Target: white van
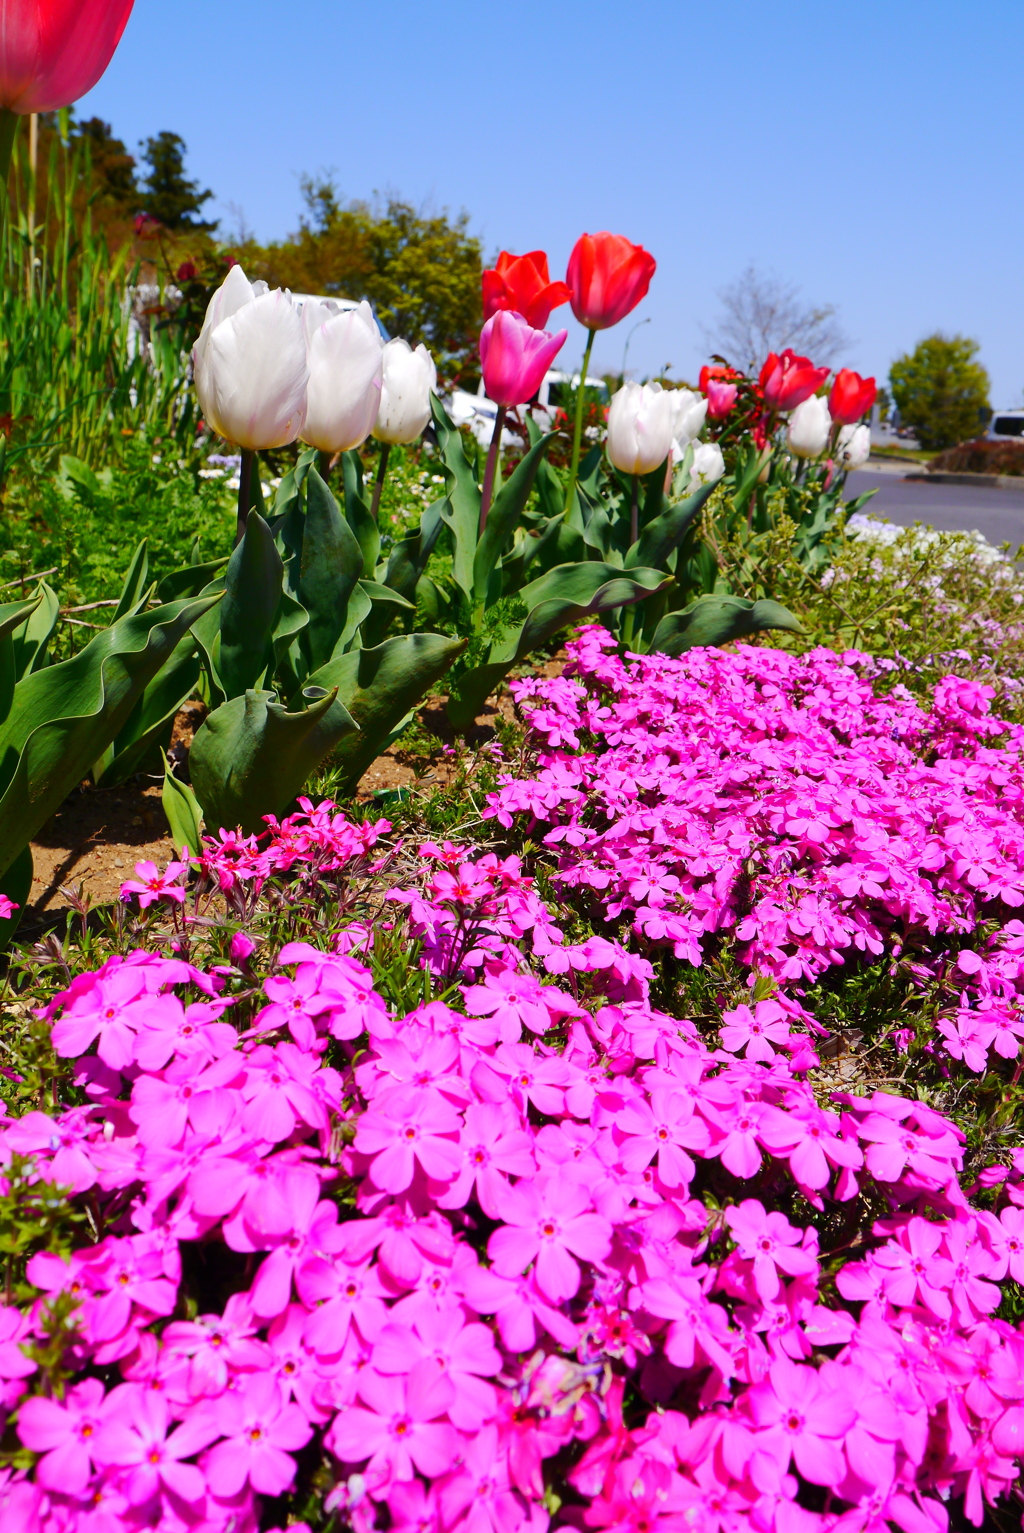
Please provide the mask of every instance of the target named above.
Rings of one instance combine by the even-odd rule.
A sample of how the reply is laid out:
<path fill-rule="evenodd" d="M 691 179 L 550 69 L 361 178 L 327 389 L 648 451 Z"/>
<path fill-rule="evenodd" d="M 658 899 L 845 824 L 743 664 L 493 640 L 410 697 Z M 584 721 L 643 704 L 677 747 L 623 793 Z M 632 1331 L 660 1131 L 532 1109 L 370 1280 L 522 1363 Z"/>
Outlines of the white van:
<path fill-rule="evenodd" d="M 985 434 L 986 438 L 992 440 L 1021 440 L 1024 436 L 1024 410 L 1005 410 L 993 412 Z"/>
<path fill-rule="evenodd" d="M 455 388 L 446 404 L 449 415 L 456 425 L 468 425 L 481 445 L 489 445 L 493 431 L 498 406 L 486 396 L 482 378 L 475 393 Z M 569 392 L 579 387 L 581 375 L 552 370 L 545 374 L 532 407 L 533 417 L 544 431 L 552 429 L 558 412 L 565 409 Z M 586 382 L 592 396 L 606 407 L 610 397 L 605 380 L 588 376 Z M 507 424 L 502 432 L 502 446 L 522 445 L 522 434 Z"/>

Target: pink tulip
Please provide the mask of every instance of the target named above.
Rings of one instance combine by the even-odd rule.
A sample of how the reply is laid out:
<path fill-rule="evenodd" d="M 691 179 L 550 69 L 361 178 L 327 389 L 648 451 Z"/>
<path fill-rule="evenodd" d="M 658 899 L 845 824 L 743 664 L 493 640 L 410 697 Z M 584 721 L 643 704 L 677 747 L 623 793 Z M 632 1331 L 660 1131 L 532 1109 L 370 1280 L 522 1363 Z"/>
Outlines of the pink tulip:
<path fill-rule="evenodd" d="M 730 413 L 735 403 L 739 391 L 735 384 L 720 382 L 714 379 L 709 379 L 707 384 L 708 416 L 713 419 L 723 419 Z"/>
<path fill-rule="evenodd" d="M 525 403 L 537 393 L 544 376 L 568 335 L 564 329 L 555 335 L 532 328 L 518 312 L 501 310 L 497 312 L 485 323 L 480 336 L 480 353 L 487 396 L 499 405 L 509 407 Z"/>
<path fill-rule="evenodd" d="M 95 85 L 108 65 L 130 15 L 133 0 L 4 0 L 0 33 L 0 107 L 21 115 L 54 110 L 77 101 Z"/>

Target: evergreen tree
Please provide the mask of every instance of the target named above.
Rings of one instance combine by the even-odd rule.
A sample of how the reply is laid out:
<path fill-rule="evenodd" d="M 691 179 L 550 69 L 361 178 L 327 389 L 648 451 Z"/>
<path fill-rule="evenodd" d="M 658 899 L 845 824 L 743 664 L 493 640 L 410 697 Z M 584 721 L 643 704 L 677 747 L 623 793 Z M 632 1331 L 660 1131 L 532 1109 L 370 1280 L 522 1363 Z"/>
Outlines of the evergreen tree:
<path fill-rule="evenodd" d="M 184 162 L 186 148 L 185 141 L 177 134 L 166 130 L 143 142 L 143 159 L 149 171 L 143 184 L 141 209 L 172 231 L 213 231 L 217 226 L 215 221 L 204 221 L 195 215 L 201 214 L 203 204 L 214 195 L 210 189 L 200 190 L 199 183 L 186 177 Z"/>

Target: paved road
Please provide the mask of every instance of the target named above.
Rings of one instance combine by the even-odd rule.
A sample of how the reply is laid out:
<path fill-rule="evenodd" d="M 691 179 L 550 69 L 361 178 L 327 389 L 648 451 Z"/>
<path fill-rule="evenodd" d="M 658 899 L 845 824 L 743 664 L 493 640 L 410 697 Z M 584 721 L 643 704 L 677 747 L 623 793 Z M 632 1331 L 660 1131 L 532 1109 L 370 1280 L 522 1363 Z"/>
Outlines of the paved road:
<path fill-rule="evenodd" d="M 994 545 L 1010 542 L 1015 548 L 1024 541 L 1024 491 L 937 484 L 904 479 L 894 474 L 859 471 L 851 474 L 847 480 L 846 496 L 852 499 L 868 490 L 877 490 L 866 509 L 899 525 L 908 526 L 920 521 L 943 531 L 978 530 Z"/>

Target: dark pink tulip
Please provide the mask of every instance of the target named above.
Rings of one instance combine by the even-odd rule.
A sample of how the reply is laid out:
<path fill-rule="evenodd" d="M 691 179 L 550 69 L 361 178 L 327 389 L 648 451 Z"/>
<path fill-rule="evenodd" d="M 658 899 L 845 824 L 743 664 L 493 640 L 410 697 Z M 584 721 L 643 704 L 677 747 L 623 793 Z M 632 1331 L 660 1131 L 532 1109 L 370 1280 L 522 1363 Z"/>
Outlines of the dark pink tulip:
<path fill-rule="evenodd" d="M 487 397 L 499 405 L 509 407 L 525 403 L 537 393 L 546 372 L 567 338 L 567 331 L 563 330 L 554 335 L 531 327 L 521 315 L 513 311 L 496 311 L 485 324 L 480 334 L 480 354 Z"/>
<path fill-rule="evenodd" d="M 0 0 L 0 107 L 18 114 L 51 111 L 75 102 L 95 85 L 108 65 L 130 15 L 133 0 Z"/>

